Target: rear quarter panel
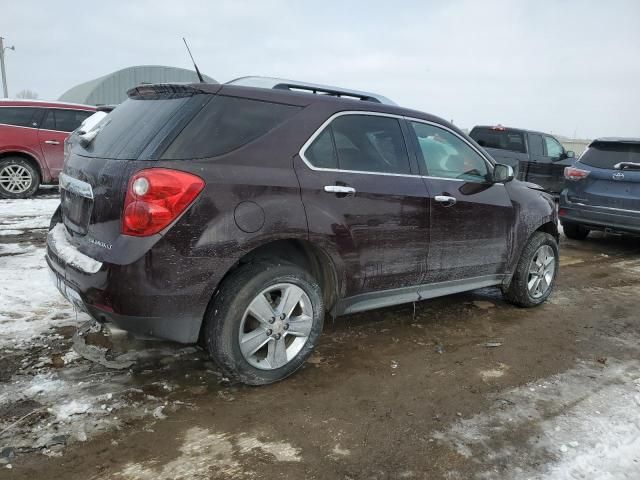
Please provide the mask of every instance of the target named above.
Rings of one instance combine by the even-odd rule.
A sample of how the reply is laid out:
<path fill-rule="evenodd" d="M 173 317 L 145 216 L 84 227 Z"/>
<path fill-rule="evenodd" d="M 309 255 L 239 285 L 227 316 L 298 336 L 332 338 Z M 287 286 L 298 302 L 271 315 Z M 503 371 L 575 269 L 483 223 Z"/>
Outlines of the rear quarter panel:
<path fill-rule="evenodd" d="M 294 135 L 282 135 L 273 133 L 228 154 L 214 158 L 183 161 L 160 161 L 148 166 L 180 169 L 197 175 L 206 181 L 206 186 L 195 202 L 176 223 L 165 232 L 162 239 L 153 247 L 151 254 L 161 263 L 152 267 L 155 283 L 172 284 L 175 288 L 198 289 L 199 303 L 202 313 L 223 277 L 234 267 L 242 257 L 264 244 L 278 240 L 291 239 L 308 240 L 307 219 L 300 196 L 298 180 L 293 169 L 293 156 L 299 147 Z M 276 130 L 287 132 L 282 126 Z M 175 275 L 176 269 L 180 269 L 179 275 Z"/>

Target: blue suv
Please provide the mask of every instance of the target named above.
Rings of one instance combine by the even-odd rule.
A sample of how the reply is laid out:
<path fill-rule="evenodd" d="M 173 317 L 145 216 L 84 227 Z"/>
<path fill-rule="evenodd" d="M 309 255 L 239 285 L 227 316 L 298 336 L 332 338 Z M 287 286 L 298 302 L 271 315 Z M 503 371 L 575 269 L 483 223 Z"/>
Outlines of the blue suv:
<path fill-rule="evenodd" d="M 601 138 L 593 141 L 588 148 L 573 166 L 565 168 L 565 187 L 560 196 L 559 218 L 567 237 L 580 240 L 586 238 L 591 230 L 600 230 L 613 233 L 640 234 L 640 138 Z"/>

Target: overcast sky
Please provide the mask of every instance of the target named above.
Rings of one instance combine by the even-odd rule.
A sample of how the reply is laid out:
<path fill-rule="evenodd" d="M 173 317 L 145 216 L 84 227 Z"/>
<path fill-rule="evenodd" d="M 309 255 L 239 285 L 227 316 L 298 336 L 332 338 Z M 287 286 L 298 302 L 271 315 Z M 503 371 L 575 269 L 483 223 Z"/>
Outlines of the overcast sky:
<path fill-rule="evenodd" d="M 221 1 L 107 1 L 103 2 L 3 0 L 0 9 L 0 36 L 5 37 L 5 45 L 15 45 L 16 50 L 5 53 L 10 95 L 29 88 L 45 99 L 56 99 L 71 86 L 131 65 L 156 64 L 192 68 L 180 38 L 186 35 L 201 70 L 221 82 L 243 75 L 277 76 L 378 92 L 405 106 L 437 114 L 465 128 L 478 124 L 501 124 L 587 138 L 607 135 L 640 136 L 640 0 L 579 1 L 488 1 L 349 1 Z"/>

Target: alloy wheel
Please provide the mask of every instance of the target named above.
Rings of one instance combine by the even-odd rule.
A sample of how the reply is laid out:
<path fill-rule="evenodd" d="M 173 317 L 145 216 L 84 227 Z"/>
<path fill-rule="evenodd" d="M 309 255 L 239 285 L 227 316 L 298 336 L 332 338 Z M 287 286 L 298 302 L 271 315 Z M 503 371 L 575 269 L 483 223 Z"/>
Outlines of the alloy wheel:
<path fill-rule="evenodd" d="M 548 245 L 542 245 L 535 253 L 529 266 L 528 275 L 527 286 L 530 296 L 535 299 L 540 298 L 548 292 L 552 285 L 556 268 L 556 258 L 553 249 Z"/>
<path fill-rule="evenodd" d="M 280 283 L 271 286 L 259 293 L 251 302 L 245 311 L 240 326 L 239 339 L 240 351 L 247 362 L 258 369 L 271 370 L 283 367 L 297 355 L 306 343 L 313 327 L 314 312 L 310 299 L 303 289 L 293 283 Z"/>
<path fill-rule="evenodd" d="M 0 186 L 6 191 L 11 193 L 18 194 L 28 191 L 32 184 L 33 180 L 31 173 L 27 168 L 21 165 L 13 164 L 4 166 L 0 172 Z"/>

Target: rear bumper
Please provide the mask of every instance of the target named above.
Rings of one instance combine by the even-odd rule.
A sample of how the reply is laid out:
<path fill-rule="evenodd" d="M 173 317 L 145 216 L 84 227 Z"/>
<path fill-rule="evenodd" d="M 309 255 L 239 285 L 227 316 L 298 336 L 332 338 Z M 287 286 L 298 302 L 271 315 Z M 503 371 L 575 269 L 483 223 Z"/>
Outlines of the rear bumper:
<path fill-rule="evenodd" d="M 124 330 L 183 343 L 193 343 L 197 341 L 207 302 L 192 290 L 177 291 L 166 285 L 156 288 L 152 281 L 148 279 L 149 273 L 145 266 L 145 257 L 129 265 L 115 265 L 101 262 L 99 268 L 82 269 L 86 265 L 78 260 L 78 255 L 83 255 L 69 243 L 60 247 L 58 242 L 51 241 L 51 231 L 47 243 L 46 261 L 51 273 L 52 280 L 58 289 L 78 310 L 87 312 L 93 318 L 102 322 L 112 322 Z"/>
<path fill-rule="evenodd" d="M 635 211 L 604 207 L 594 206 L 570 202 L 567 197 L 566 192 L 562 192 L 560 196 L 559 208 L 563 210 L 562 214 L 559 217 L 561 223 L 570 223 L 579 224 L 594 230 L 608 230 L 624 233 L 640 234 L 640 211 Z"/>

